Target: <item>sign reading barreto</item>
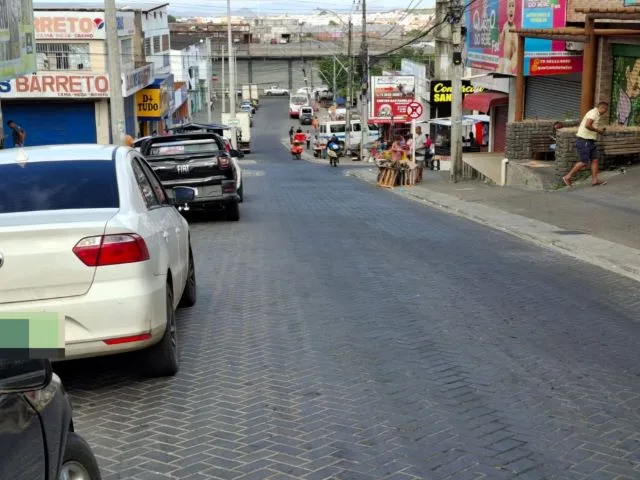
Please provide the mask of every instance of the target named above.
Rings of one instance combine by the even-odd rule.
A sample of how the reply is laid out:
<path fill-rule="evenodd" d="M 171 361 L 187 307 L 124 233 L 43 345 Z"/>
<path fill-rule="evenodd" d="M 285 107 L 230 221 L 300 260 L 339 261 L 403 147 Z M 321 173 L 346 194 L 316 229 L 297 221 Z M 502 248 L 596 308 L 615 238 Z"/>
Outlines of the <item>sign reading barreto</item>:
<path fill-rule="evenodd" d="M 104 12 L 51 11 L 35 11 L 34 16 L 35 38 L 39 40 L 53 39 L 98 40 L 106 39 L 105 21 Z M 135 33 L 134 12 L 118 12 L 116 19 L 118 36 L 130 36 Z"/>
<path fill-rule="evenodd" d="M 109 78 L 103 74 L 35 74 L 22 76 L 8 81 L 0 82 L 0 99 L 13 98 L 100 98 L 109 97 Z"/>

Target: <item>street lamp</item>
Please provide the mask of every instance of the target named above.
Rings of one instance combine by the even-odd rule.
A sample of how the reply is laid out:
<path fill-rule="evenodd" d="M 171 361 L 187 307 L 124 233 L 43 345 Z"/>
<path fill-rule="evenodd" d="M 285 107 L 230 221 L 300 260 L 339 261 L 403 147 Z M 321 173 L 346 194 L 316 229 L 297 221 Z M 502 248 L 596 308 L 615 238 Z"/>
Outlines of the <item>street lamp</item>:
<path fill-rule="evenodd" d="M 237 149 L 236 115 L 236 101 L 235 78 L 235 70 L 233 62 L 233 44 L 231 20 L 231 0 L 227 0 L 227 23 L 228 45 L 229 84 L 229 89 L 234 89 L 234 91 L 230 93 L 229 97 L 230 101 L 230 110 L 231 142 L 234 149 Z"/>

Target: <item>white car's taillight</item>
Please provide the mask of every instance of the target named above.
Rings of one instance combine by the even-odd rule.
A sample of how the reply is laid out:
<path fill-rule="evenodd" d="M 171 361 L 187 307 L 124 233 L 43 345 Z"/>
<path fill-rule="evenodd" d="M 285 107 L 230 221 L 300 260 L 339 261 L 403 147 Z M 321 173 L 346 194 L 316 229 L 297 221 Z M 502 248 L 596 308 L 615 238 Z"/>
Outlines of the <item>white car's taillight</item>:
<path fill-rule="evenodd" d="M 143 238 L 136 234 L 113 234 L 109 235 L 86 237 L 80 240 L 73 248 L 73 252 L 85 265 L 93 267 L 114 265 L 141 262 L 146 261 L 150 258 L 147 246 Z"/>

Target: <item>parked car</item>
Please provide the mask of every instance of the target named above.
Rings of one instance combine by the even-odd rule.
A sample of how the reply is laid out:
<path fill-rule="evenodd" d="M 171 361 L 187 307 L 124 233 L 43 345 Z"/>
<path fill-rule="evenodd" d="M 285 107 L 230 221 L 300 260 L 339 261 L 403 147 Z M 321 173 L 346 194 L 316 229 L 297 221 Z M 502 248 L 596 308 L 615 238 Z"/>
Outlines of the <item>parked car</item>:
<path fill-rule="evenodd" d="M 264 94 L 268 96 L 284 96 L 289 95 L 289 90 L 284 88 L 282 88 L 276 85 L 274 85 L 264 89 Z"/>
<path fill-rule="evenodd" d="M 56 312 L 65 320 L 66 359 L 73 359 L 140 350 L 147 373 L 152 376 L 170 376 L 177 372 L 179 363 L 175 311 L 178 305 L 188 307 L 196 302 L 196 280 L 188 224 L 175 206 L 187 203 L 194 198 L 194 189 L 186 188 L 165 192 L 159 180 L 142 156 L 134 148 L 85 144 L 36 147 L 0 151 L 0 291 L 0 313 L 47 311 Z"/>
<path fill-rule="evenodd" d="M 244 111 L 249 112 L 251 116 L 255 115 L 256 111 L 256 107 L 254 106 L 252 101 L 243 101 L 240 107 L 240 110 Z"/>
<path fill-rule="evenodd" d="M 186 207 L 190 210 L 208 211 L 223 210 L 228 221 L 238 221 L 240 217 L 239 203 L 243 194 L 242 189 L 238 192 L 239 173 L 221 137 L 214 133 L 187 133 L 155 137 L 145 141 L 141 147 L 141 152 L 158 175 L 164 187 L 169 190 L 179 187 L 193 187 L 195 194 Z"/>
<path fill-rule="evenodd" d="M 58 376 L 52 373 L 50 361 L 37 359 L 23 360 L 10 360 L 0 359 L 0 470 L 2 479 L 21 480 L 48 479 L 55 480 L 100 480 L 101 476 L 96 459 L 88 443 L 75 432 L 70 403 Z"/>

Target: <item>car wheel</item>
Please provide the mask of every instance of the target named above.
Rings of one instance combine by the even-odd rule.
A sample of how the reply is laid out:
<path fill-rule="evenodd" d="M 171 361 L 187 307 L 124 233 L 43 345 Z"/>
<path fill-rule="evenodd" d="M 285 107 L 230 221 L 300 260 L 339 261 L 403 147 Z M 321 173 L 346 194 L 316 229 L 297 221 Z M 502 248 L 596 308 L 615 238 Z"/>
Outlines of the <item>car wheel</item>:
<path fill-rule="evenodd" d="M 186 308 L 194 306 L 196 302 L 197 296 L 196 276 L 195 271 L 195 266 L 192 251 L 190 246 L 189 249 L 189 254 L 188 273 L 187 280 L 184 291 L 180 300 L 179 307 L 182 308 Z"/>
<path fill-rule="evenodd" d="M 240 213 L 239 206 L 238 202 L 233 202 L 226 205 L 226 217 L 227 221 L 239 221 L 240 217 Z"/>
<path fill-rule="evenodd" d="M 173 305 L 173 294 L 171 285 L 167 284 L 166 289 L 166 328 L 162 339 L 156 344 L 150 347 L 146 352 L 147 368 L 147 372 L 149 376 L 156 377 L 173 376 L 179 371 L 179 361 L 178 344 L 176 322 L 176 314 Z"/>
<path fill-rule="evenodd" d="M 243 203 L 244 199 L 243 192 L 243 183 L 240 188 L 237 190 L 237 194 L 239 198 L 238 203 Z"/>
<path fill-rule="evenodd" d="M 101 476 L 96 459 L 89 445 L 84 439 L 74 432 L 68 432 L 61 469 L 58 476 L 58 480 L 100 480 Z"/>

